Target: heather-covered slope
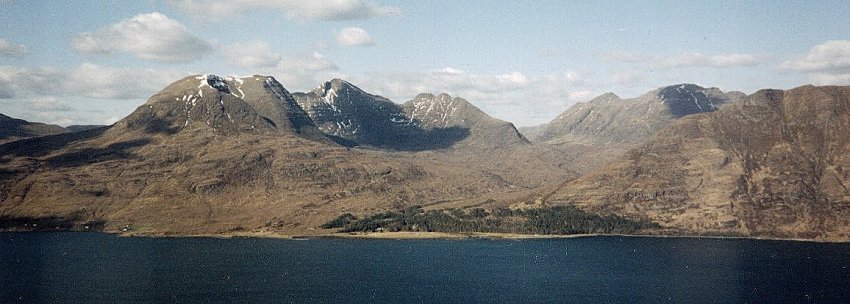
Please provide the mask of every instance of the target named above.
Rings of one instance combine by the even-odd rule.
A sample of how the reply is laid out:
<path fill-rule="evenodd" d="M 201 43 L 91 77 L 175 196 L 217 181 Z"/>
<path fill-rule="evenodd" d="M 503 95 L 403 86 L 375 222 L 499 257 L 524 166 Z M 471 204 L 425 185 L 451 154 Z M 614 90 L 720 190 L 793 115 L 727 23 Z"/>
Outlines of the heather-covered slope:
<path fill-rule="evenodd" d="M 763 90 L 717 112 L 690 116 L 676 122 L 601 170 L 554 188 L 548 195 L 548 202 L 573 203 L 588 210 L 647 217 L 671 229 L 692 233 L 729 234 L 771 237 L 789 237 L 831 239 L 850 239 L 850 177 L 847 170 L 850 162 L 850 87 L 823 87 L 805 86 L 786 91 Z"/>
<path fill-rule="evenodd" d="M 26 121 L 21 119 L 17 119 L 1 114 L 0 115 L 0 144 L 24 138 L 34 137 L 69 132 L 69 130 L 60 126 Z"/>
<path fill-rule="evenodd" d="M 576 170 L 586 172 L 607 163 L 627 150 L 642 142 L 671 123 L 683 117 L 695 114 L 715 111 L 728 103 L 733 103 L 745 95 L 738 92 L 724 93 L 716 88 L 704 88 L 691 84 L 682 84 L 660 88 L 649 92 L 637 98 L 623 99 L 612 93 L 606 93 L 586 103 L 579 103 L 571 107 L 548 124 L 530 129 L 529 138 L 536 143 L 557 149 L 570 156 L 574 161 Z"/>

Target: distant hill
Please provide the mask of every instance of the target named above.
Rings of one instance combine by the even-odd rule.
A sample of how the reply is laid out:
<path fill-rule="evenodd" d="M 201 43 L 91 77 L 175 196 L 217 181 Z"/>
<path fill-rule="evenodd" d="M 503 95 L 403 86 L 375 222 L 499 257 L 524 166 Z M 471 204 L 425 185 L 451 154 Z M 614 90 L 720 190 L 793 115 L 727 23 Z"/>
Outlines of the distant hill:
<path fill-rule="evenodd" d="M 361 146 L 400 151 L 424 151 L 474 146 L 478 147 L 528 143 L 511 124 L 491 117 L 462 98 L 454 98 L 446 94 L 421 94 L 401 106 L 383 97 L 367 93 L 354 85 L 340 79 L 334 79 L 320 85 L 310 92 L 293 94 L 295 99 L 324 133 L 330 136 L 337 136 Z"/>
<path fill-rule="evenodd" d="M 319 130 L 307 114 L 316 108 L 301 108 L 286 90 L 272 77 L 254 76 L 239 78 L 197 75 L 176 81 L 152 96 L 132 113 L 109 127 L 21 140 L 0 146 L 0 215 L 9 218 L 70 218 L 79 228 L 91 223 L 102 223 L 106 231 L 119 231 L 127 227 L 136 234 L 183 234 L 249 232 L 308 234 L 325 222 L 345 212 L 364 214 L 419 205 L 463 206 L 478 203 L 481 196 L 517 190 L 510 176 L 460 158 L 447 158 L 438 153 L 385 150 L 349 149 Z M 363 113 L 337 113 L 361 123 L 361 131 L 371 130 Z M 379 109 L 356 104 L 352 96 L 351 104 L 341 99 L 337 105 L 383 113 Z M 359 95 L 352 86 L 335 91 L 341 96 Z M 340 129 L 339 137 L 357 134 L 351 129 Z M 356 140 L 373 140 L 377 135 L 350 138 Z M 411 128 L 428 131 L 426 127 L 412 123 Z M 366 105 L 381 106 L 380 102 L 364 101 Z M 405 117 L 399 104 L 395 112 Z"/>
<path fill-rule="evenodd" d="M 660 88 L 636 98 L 622 99 L 610 93 L 570 108 L 552 122 L 529 133 L 530 143 L 511 123 L 495 119 L 462 98 L 424 93 L 401 105 L 367 92 L 336 78 L 307 93 L 291 94 L 271 76 L 225 77 L 197 74 L 174 82 L 150 98 L 129 115 L 110 126 L 24 138 L 0 144 L 0 228 L 33 229 L 32 223 L 150 235 L 239 234 L 315 234 L 331 232 L 321 227 L 357 226 L 358 231 L 380 228 L 415 229 L 432 224 L 453 231 L 483 229 L 492 231 L 637 231 L 681 235 L 723 235 L 838 240 L 850 240 L 850 108 L 850 87 L 800 87 L 789 91 L 763 90 L 749 96 L 686 84 Z M 44 126 L 3 117 L 4 126 Z"/>
<path fill-rule="evenodd" d="M 526 130 L 530 139 L 536 143 L 549 145 L 576 157 L 576 170 L 585 172 L 606 163 L 635 145 L 642 142 L 677 119 L 690 115 L 715 111 L 728 103 L 734 103 L 745 95 L 739 92 L 725 93 L 716 88 L 705 88 L 691 84 L 681 84 L 661 88 L 648 92 L 636 98 L 623 99 L 612 93 L 607 93 L 597 97 L 586 103 L 579 103 L 571 107 L 547 124 Z"/>
<path fill-rule="evenodd" d="M 70 125 L 66 127 L 66 128 L 74 132 L 77 132 L 90 130 L 99 128 L 106 127 L 106 125 Z"/>
<path fill-rule="evenodd" d="M 408 122 L 427 130 L 456 128 L 468 131 L 469 135 L 462 139 L 461 143 L 466 146 L 485 148 L 501 148 L 518 145 L 529 144 L 529 141 L 520 134 L 513 124 L 492 117 L 462 98 L 454 97 L 444 93 L 435 96 L 434 94 L 418 94 L 414 99 L 407 102 L 402 106 Z"/>
<path fill-rule="evenodd" d="M 1 114 L 0 115 L 0 144 L 20 139 L 69 132 L 69 130 L 57 125 L 46 124 L 34 122 L 30 122 L 21 119 L 17 119 Z"/>
<path fill-rule="evenodd" d="M 850 177 L 847 173 L 850 163 L 850 87 L 824 87 L 804 86 L 787 91 L 762 90 L 716 112 L 689 116 L 674 122 L 647 141 L 612 161 L 601 170 L 543 192 L 550 202 L 577 204 L 588 210 L 647 217 L 669 228 L 690 234 L 697 233 L 803 238 L 850 239 Z"/>

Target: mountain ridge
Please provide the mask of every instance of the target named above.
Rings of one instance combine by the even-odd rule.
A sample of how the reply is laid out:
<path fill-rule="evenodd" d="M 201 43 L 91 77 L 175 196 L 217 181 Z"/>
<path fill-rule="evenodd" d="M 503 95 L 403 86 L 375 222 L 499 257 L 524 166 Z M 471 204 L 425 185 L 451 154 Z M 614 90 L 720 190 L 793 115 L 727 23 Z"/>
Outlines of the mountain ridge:
<path fill-rule="evenodd" d="M 511 123 L 495 119 L 462 98 L 444 94 L 420 94 L 404 104 L 397 104 L 336 78 L 307 93 L 290 93 L 272 77 L 255 75 L 241 78 L 206 75 L 188 76 L 169 85 L 116 124 L 100 128 L 17 140 L 0 146 L 0 216 L 13 219 L 68 218 L 82 227 L 94 222 L 107 231 L 125 230 L 141 234 L 228 234 L 232 233 L 323 234 L 317 227 L 347 212 L 366 216 L 394 210 L 445 210 L 482 208 L 479 217 L 506 207 L 523 210 L 572 205 L 592 215 L 612 215 L 662 227 L 654 234 L 729 235 L 830 240 L 850 240 L 848 176 L 850 135 L 850 86 L 804 86 L 789 90 L 763 90 L 750 95 L 683 84 L 659 88 L 631 100 L 607 93 L 563 113 L 565 130 L 576 138 L 529 142 Z M 452 130 L 464 132 L 459 137 L 443 136 Z M 352 121 L 339 127 L 340 118 Z M 382 132 L 366 135 L 373 127 Z M 320 128 L 323 123 L 337 128 Z"/>
<path fill-rule="evenodd" d="M 0 113 L 0 144 L 26 138 L 55 134 L 70 132 L 71 131 L 61 126 L 27 121 L 22 119 L 13 118 Z"/>
<path fill-rule="evenodd" d="M 850 194 L 847 190 L 848 176 L 844 170 L 850 163 L 846 152 L 850 147 L 850 138 L 846 135 L 850 128 L 850 86 L 807 86 L 786 90 L 761 90 L 716 112 L 690 116 L 676 122 L 601 170 L 564 184 L 548 199 L 577 205 L 590 210 L 623 214 L 642 214 L 671 229 L 676 229 L 688 234 L 705 233 L 814 239 L 850 239 L 850 223 L 847 219 Z"/>

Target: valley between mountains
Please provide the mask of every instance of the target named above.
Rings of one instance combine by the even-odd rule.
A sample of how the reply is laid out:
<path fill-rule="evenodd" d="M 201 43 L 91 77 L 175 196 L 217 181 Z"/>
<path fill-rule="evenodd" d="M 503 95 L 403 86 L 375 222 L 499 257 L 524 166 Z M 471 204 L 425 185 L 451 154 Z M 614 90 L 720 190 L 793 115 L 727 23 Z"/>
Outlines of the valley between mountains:
<path fill-rule="evenodd" d="M 313 91 L 292 93 L 271 76 L 224 77 L 195 74 L 170 84 L 125 118 L 110 126 L 53 126 L 0 116 L 0 230 L 93 230 L 141 235 L 325 235 L 339 232 L 416 231 L 545 234 L 605 233 L 732 236 L 850 241 L 850 87 L 804 86 L 789 90 L 764 89 L 749 95 L 686 84 L 662 87 L 631 99 L 608 93 L 571 107 L 548 124 L 518 130 L 512 123 L 493 118 L 463 98 L 446 94 L 420 94 L 402 104 L 368 93 L 341 78 L 319 84 Z"/>

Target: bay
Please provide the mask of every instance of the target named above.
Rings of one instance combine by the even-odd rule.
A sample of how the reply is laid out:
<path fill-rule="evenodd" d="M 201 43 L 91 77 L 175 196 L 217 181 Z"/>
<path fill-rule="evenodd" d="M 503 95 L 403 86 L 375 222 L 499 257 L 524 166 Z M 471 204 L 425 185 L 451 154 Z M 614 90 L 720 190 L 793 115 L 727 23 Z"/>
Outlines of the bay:
<path fill-rule="evenodd" d="M 737 239 L 628 237 L 611 236 L 558 239 L 503 240 L 499 239 L 437 240 L 320 239 L 298 240 L 251 238 L 130 238 L 98 233 L 0 233 L 0 303 L 312 303 L 480 303 L 578 303 L 601 302 L 630 303 L 687 302 L 720 303 L 751 302 L 847 302 L 850 298 L 850 244 Z"/>

